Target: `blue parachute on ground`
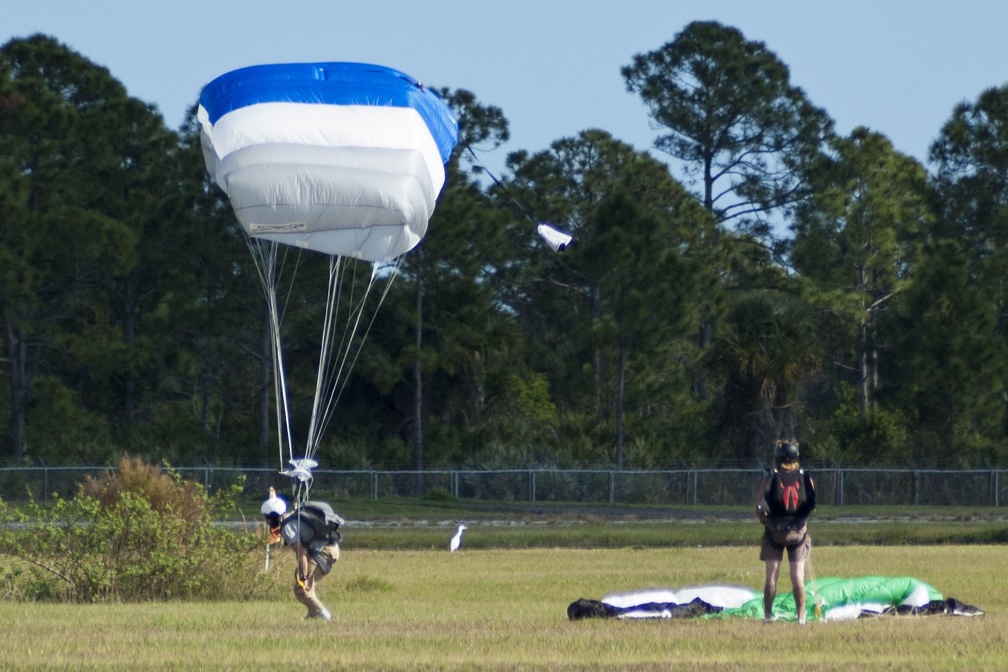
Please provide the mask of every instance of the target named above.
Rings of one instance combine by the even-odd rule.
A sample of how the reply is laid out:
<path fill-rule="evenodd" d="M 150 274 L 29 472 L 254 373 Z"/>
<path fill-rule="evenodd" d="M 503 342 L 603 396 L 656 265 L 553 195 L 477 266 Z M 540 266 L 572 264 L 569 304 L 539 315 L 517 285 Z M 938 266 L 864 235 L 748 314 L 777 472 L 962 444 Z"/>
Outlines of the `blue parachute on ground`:
<path fill-rule="evenodd" d="M 806 608 L 808 620 L 839 621 L 871 616 L 918 614 L 941 614 L 959 616 L 977 616 L 985 613 L 980 609 L 951 598 L 946 598 L 929 584 L 911 577 L 888 577 L 866 576 L 850 578 L 822 578 L 806 582 L 807 603 Z M 608 596 L 598 600 L 580 599 L 570 604 L 567 613 L 571 620 L 596 617 L 628 619 L 635 618 L 672 618 L 695 617 L 722 618 L 740 617 L 764 619 L 763 593 L 739 586 L 710 585 L 674 590 L 648 590 Z M 782 592 L 775 597 L 773 615 L 776 620 L 795 621 L 797 616 L 793 594 Z"/>

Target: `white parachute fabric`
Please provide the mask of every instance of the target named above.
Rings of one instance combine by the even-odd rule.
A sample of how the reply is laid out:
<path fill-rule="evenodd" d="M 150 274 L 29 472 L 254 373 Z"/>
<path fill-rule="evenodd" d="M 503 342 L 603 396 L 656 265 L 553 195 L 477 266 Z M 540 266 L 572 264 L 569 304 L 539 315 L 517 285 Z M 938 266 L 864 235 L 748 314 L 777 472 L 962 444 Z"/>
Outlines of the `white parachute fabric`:
<path fill-rule="evenodd" d="M 657 603 L 687 604 L 698 598 L 710 605 L 721 608 L 736 608 L 757 597 L 756 592 L 748 588 L 739 586 L 713 585 L 700 586 L 683 588 L 677 590 L 661 589 L 640 591 L 604 596 L 601 601 L 612 606 L 622 609 L 642 604 Z"/>
<path fill-rule="evenodd" d="M 227 195 L 256 262 L 269 311 L 281 472 L 301 484 L 299 496 L 306 497 L 318 445 L 376 313 L 396 275 L 400 257 L 422 240 L 445 180 L 445 167 L 458 139 L 458 124 L 452 112 L 438 96 L 404 73 L 383 66 L 355 63 L 297 63 L 252 66 L 226 73 L 202 88 L 197 112 L 206 171 Z M 298 250 L 310 250 L 330 257 L 315 395 L 302 454 L 297 457 L 282 339 L 283 309 L 292 294 L 305 289 L 280 285 L 296 276 L 301 259 Z M 370 262 L 366 273 L 359 273 L 356 261 Z"/>
<path fill-rule="evenodd" d="M 573 239 L 571 235 L 565 233 L 545 222 L 539 222 L 537 225 L 537 231 L 540 236 L 554 251 L 559 252 L 563 251 L 570 244 Z"/>
<path fill-rule="evenodd" d="M 611 607 L 618 611 L 618 618 L 626 619 L 651 618 L 672 618 L 671 607 L 688 605 L 698 599 L 707 605 L 716 609 L 737 608 L 757 597 L 757 593 L 749 588 L 738 586 L 714 585 L 701 586 L 682 588 L 678 590 L 662 589 L 645 590 L 605 596 L 601 599 L 602 603 Z M 663 607 L 656 609 L 655 605 Z"/>
<path fill-rule="evenodd" d="M 357 63 L 311 63 L 254 66 L 225 74 L 207 85 L 201 93 L 198 113 L 204 157 L 210 175 L 228 195 L 239 221 L 250 236 L 331 254 L 372 261 L 390 261 L 414 247 L 423 236 L 445 178 L 444 166 L 457 140 L 457 122 L 445 103 L 415 80 L 391 68 Z"/>

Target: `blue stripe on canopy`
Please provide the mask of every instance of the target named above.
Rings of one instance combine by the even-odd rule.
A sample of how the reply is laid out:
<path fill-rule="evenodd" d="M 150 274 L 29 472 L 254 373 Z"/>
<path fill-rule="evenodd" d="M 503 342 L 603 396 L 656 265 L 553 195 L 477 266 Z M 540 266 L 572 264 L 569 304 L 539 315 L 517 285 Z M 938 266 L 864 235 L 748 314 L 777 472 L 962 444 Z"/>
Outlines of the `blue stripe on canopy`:
<path fill-rule="evenodd" d="M 330 105 L 363 105 L 413 108 L 421 115 L 438 147 L 443 163 L 447 161 L 457 141 L 458 132 L 457 121 L 448 106 L 433 92 L 405 73 L 383 66 L 359 63 L 330 62 L 259 65 L 243 68 L 221 75 L 205 86 L 201 92 L 199 102 L 208 114 L 210 123 L 214 124 L 223 116 L 235 110 L 261 103 L 285 102 Z"/>

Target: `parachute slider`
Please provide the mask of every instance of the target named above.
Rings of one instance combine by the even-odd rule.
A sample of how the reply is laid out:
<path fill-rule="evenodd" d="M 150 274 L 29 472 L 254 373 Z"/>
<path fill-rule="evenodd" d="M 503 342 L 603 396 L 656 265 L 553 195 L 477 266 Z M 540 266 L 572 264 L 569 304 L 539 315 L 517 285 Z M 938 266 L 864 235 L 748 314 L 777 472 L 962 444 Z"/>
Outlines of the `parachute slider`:
<path fill-rule="evenodd" d="M 301 482 L 307 482 L 312 480 L 312 475 L 311 470 L 319 465 L 317 462 L 310 458 L 300 458 L 296 459 L 290 459 L 289 464 L 293 467 L 291 469 L 279 472 L 283 475 L 297 480 Z"/>
<path fill-rule="evenodd" d="M 572 241 L 573 237 L 555 228 L 546 222 L 539 222 L 537 226 L 537 230 L 539 234 L 548 245 L 557 252 L 563 251 Z"/>

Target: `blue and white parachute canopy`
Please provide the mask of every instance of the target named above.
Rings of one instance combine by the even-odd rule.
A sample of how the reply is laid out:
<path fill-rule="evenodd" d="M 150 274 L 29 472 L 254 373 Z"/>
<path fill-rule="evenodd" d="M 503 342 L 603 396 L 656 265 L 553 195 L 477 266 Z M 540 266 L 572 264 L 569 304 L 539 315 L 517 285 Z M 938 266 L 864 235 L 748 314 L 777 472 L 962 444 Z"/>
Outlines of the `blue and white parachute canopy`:
<path fill-rule="evenodd" d="M 413 248 L 422 239 L 445 179 L 445 167 L 458 139 L 458 124 L 452 112 L 437 95 L 406 74 L 387 67 L 355 63 L 302 63 L 252 66 L 224 74 L 206 85 L 200 93 L 198 114 L 205 163 L 210 175 L 227 194 L 239 220 L 248 235 L 325 253 L 373 261 L 388 261 Z"/>

